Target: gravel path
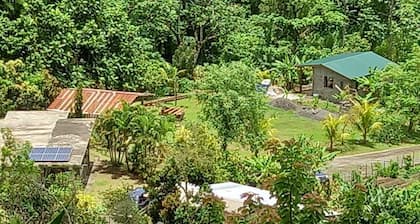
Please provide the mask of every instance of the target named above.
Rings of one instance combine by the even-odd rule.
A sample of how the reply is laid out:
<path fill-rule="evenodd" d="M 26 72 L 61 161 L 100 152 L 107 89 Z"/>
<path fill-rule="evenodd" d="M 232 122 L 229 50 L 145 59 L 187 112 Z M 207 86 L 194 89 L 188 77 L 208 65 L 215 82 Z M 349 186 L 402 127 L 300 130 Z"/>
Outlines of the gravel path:
<path fill-rule="evenodd" d="M 341 156 L 337 157 L 330 163 L 326 173 L 330 174 L 335 173 L 339 173 L 346 179 L 350 178 L 352 170 L 360 170 L 363 175 L 370 175 L 371 171 L 371 167 L 373 163 L 378 162 L 384 163 L 384 160 L 387 164 L 391 160 L 397 161 L 401 164 L 403 156 L 408 155 L 414 156 L 414 164 L 420 164 L 420 145 L 407 147 L 397 148 L 383 151 L 352 155 L 346 156 Z"/>

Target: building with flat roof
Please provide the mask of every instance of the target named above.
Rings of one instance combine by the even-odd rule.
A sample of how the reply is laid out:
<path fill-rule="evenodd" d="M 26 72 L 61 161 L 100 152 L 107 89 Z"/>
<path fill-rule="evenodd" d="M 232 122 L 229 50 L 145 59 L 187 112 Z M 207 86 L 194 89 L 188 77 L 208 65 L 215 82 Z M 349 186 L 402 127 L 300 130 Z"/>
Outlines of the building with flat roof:
<path fill-rule="evenodd" d="M 0 128 L 7 128 L 11 130 L 15 139 L 21 142 L 28 141 L 33 145 L 47 145 L 50 139 L 50 137 L 57 121 L 61 119 L 65 119 L 69 116 L 67 112 L 48 111 L 9 111 L 6 115 L 4 119 L 0 119 Z M 3 145 L 3 140 L 4 139 L 0 138 L 0 146 Z"/>
<path fill-rule="evenodd" d="M 29 157 L 34 160 L 36 165 L 42 168 L 45 174 L 70 170 L 74 171 L 82 177 L 86 181 L 90 171 L 89 150 L 89 145 L 92 128 L 95 120 L 91 118 L 81 118 L 67 119 L 68 112 L 46 111 L 9 111 L 4 119 L 0 121 L 0 128 L 9 128 L 16 140 L 20 142 L 30 142 L 33 147 Z M 58 152 L 63 148 L 67 148 L 65 157 Z M 0 147 L 4 144 L 2 138 L 0 138 Z"/>

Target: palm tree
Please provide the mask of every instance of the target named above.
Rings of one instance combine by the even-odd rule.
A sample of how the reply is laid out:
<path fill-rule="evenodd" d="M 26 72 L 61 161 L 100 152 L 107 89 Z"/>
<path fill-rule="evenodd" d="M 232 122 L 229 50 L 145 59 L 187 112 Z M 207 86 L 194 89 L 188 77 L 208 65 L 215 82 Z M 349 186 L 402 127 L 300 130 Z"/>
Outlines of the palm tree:
<path fill-rule="evenodd" d="M 329 114 L 327 118 L 323 121 L 323 126 L 326 131 L 327 131 L 327 135 L 329 139 L 329 150 L 331 151 L 333 150 L 334 142 L 339 136 L 342 137 L 344 133 L 342 133 L 338 132 L 341 130 L 344 132 L 344 130 L 339 128 L 343 123 L 344 125 L 345 117 L 345 116 L 336 117 L 331 114 Z"/>
<path fill-rule="evenodd" d="M 378 104 L 376 103 L 370 103 L 368 99 L 359 99 L 361 100 L 351 101 L 354 105 L 351 110 L 351 120 L 358 130 L 362 132 L 363 142 L 365 145 L 367 142 L 367 136 L 372 132 L 381 128 L 382 124 L 381 122 L 377 122 L 377 118 L 379 114 L 377 110 Z"/>
<path fill-rule="evenodd" d="M 175 107 L 177 104 L 177 96 L 179 88 L 178 81 L 179 77 L 183 74 L 187 72 L 187 70 L 183 69 L 184 70 L 179 70 L 175 67 L 172 66 L 168 64 L 164 69 L 161 69 L 161 73 L 164 74 L 163 77 L 167 77 L 172 80 L 173 94 L 175 97 Z"/>

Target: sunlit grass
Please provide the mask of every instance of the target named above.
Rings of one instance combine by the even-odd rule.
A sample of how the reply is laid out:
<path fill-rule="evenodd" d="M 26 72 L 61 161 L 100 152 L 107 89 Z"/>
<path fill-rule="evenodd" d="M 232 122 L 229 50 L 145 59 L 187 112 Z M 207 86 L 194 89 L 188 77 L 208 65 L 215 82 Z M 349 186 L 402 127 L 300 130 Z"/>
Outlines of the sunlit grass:
<path fill-rule="evenodd" d="M 283 140 L 285 140 L 303 135 L 310 138 L 315 142 L 317 142 L 324 146 L 328 145 L 328 139 L 322 126 L 322 122 L 297 115 L 292 111 L 286 111 L 282 109 L 270 106 L 268 106 L 267 117 L 270 119 L 273 136 Z M 347 155 L 371 152 L 400 147 L 414 145 L 412 144 L 391 145 L 382 143 L 372 143 L 364 145 L 358 142 L 359 136 L 356 131 L 352 131 L 351 138 L 345 141 L 344 145 L 336 144 L 336 151 L 340 151 L 340 155 Z M 199 117 L 201 106 L 194 97 L 177 101 L 177 106 L 185 109 L 185 113 L 184 122 L 199 120 Z M 174 106 L 174 102 L 172 102 L 167 104 L 173 106 Z"/>

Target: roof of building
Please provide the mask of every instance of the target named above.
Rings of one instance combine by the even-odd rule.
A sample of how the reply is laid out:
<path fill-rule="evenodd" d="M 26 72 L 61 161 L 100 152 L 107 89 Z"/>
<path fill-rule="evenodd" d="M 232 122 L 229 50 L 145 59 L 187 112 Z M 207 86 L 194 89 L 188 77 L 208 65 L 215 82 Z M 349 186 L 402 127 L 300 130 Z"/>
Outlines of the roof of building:
<path fill-rule="evenodd" d="M 212 184 L 208 187 L 210 187 L 211 191 L 214 195 L 222 200 L 226 203 L 226 211 L 235 211 L 241 207 L 246 199 L 246 194 L 252 194 L 260 198 L 261 198 L 261 203 L 265 205 L 272 206 L 276 205 L 277 199 L 273 197 L 269 191 L 260 189 L 258 188 L 240 184 L 232 182 L 225 182 L 223 183 Z M 182 182 L 180 186 L 185 186 L 186 183 L 187 188 L 190 193 L 195 194 L 199 191 L 199 186 L 194 185 L 189 183 Z M 184 192 L 181 192 L 181 200 L 185 200 Z"/>
<path fill-rule="evenodd" d="M 132 103 L 140 97 L 146 97 L 153 96 L 153 94 L 149 93 L 128 92 L 116 91 L 97 89 L 88 89 L 84 88 L 82 93 L 83 97 L 83 107 L 82 105 L 83 114 L 88 115 L 98 115 L 110 109 L 121 108 L 122 104 L 121 102 L 124 101 L 128 103 Z M 77 93 L 76 89 L 63 89 L 53 102 L 49 105 L 48 110 L 61 111 L 71 112 L 74 104 L 74 99 Z"/>
<path fill-rule="evenodd" d="M 66 119 L 58 120 L 54 128 L 50 139 L 47 145 L 54 146 L 70 146 L 72 149 L 70 160 L 66 162 L 38 162 L 35 164 L 42 166 L 81 166 L 89 145 L 89 141 L 94 119 L 85 118 L 81 119 Z"/>
<path fill-rule="evenodd" d="M 362 52 L 346 53 L 335 55 L 320 59 L 311 61 L 298 65 L 302 67 L 305 66 L 315 66 L 320 65 L 328 68 L 350 79 L 353 79 L 369 75 L 371 70 L 378 69 L 383 69 L 389 64 L 393 64 L 393 62 L 371 51 L 366 52 Z"/>
<path fill-rule="evenodd" d="M 11 129 L 13 135 L 19 142 L 28 141 L 35 145 L 44 145 L 48 144 L 50 138 L 54 127 L 59 119 L 63 119 L 67 118 L 68 114 L 67 112 L 47 111 L 9 111 L 3 120 L 0 120 L 0 128 L 7 128 Z M 0 146 L 3 145 L 3 140 L 0 136 Z"/>
<path fill-rule="evenodd" d="M 29 141 L 33 147 L 52 146 L 70 146 L 72 149 L 70 160 L 65 162 L 36 162 L 37 165 L 44 166 L 80 166 L 87 151 L 92 127 L 93 125 L 94 119 L 87 118 L 79 119 L 67 119 L 68 113 L 66 112 L 48 111 L 9 111 L 4 119 L 0 121 L 0 128 L 9 128 L 12 132 L 13 136 L 20 142 Z M 0 146 L 3 146 L 3 140 L 0 136 Z"/>

